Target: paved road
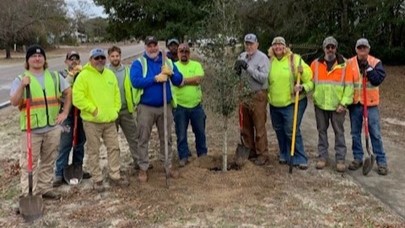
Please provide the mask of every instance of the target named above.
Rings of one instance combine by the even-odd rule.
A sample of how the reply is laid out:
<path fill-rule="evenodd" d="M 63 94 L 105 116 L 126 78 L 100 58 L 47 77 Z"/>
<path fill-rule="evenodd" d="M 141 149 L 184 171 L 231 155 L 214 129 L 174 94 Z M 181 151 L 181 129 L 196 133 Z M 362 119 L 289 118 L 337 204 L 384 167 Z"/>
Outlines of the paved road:
<path fill-rule="evenodd" d="M 17 64 L 4 65 L 0 66 L 0 107 L 6 105 L 9 101 L 9 92 L 11 83 L 17 75 L 21 73 L 23 69 L 23 63 L 15 63 Z M 137 55 L 143 51 L 143 44 L 135 44 L 137 45 L 123 46 L 121 47 L 122 51 L 122 57 L 123 59 L 131 57 Z M 64 61 L 66 56 L 61 56 L 63 57 L 58 57 L 47 60 L 51 70 L 59 70 L 65 67 Z M 82 64 L 85 64 L 87 61 L 87 53 L 81 53 L 82 57 Z"/>
<path fill-rule="evenodd" d="M 404 218 L 405 218 L 405 170 L 403 167 L 405 163 L 405 157 L 403 154 L 405 142 L 398 144 L 390 140 L 390 138 L 383 135 L 383 141 L 384 149 L 387 155 L 389 170 L 389 174 L 386 176 L 381 176 L 376 173 L 376 164 L 373 169 L 367 176 L 363 176 L 361 169 L 354 171 L 347 171 L 346 173 L 353 177 L 356 182 L 382 201 Z M 301 129 L 305 145 L 317 145 L 318 135 L 316 128 L 316 124 L 313 104 L 309 101 L 303 120 Z M 347 113 L 345 124 L 345 136 L 347 148 L 346 164 L 348 165 L 353 159 L 351 147 L 352 143 L 350 133 L 350 121 Z M 332 126 L 330 126 L 328 130 L 329 142 L 329 153 L 330 161 L 334 162 L 334 134 L 332 130 Z M 363 146 L 365 149 L 365 145 L 363 141 Z M 315 161 L 312 161 L 314 166 Z M 332 166 L 328 168 L 335 168 Z M 404 133 L 398 132 L 400 134 Z"/>

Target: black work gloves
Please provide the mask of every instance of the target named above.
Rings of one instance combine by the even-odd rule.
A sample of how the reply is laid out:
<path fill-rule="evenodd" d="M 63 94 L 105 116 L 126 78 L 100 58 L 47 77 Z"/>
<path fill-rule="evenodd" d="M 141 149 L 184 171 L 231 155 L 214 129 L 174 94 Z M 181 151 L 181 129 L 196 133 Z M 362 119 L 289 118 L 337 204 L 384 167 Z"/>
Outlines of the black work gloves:
<path fill-rule="evenodd" d="M 241 73 L 242 69 L 246 70 L 248 67 L 248 65 L 246 61 L 244 60 L 239 59 L 237 60 L 236 60 L 234 65 L 234 69 L 239 76 L 241 75 Z"/>
<path fill-rule="evenodd" d="M 360 72 L 364 75 L 369 66 L 368 63 L 368 61 L 366 60 L 360 60 L 359 62 L 359 66 Z"/>

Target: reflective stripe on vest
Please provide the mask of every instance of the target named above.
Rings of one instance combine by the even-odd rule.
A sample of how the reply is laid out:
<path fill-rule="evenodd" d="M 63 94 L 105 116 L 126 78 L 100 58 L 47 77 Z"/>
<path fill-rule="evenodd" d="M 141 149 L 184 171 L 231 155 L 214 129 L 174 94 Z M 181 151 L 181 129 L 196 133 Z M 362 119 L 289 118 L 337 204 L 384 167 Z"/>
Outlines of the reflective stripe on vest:
<path fill-rule="evenodd" d="M 133 113 L 134 107 L 134 102 L 135 96 L 133 88 L 130 80 L 130 76 L 129 67 L 125 66 L 124 85 L 124 89 L 125 99 L 127 104 L 127 108 L 129 112 L 129 113 Z"/>
<path fill-rule="evenodd" d="M 49 126 L 54 126 L 56 123 L 56 119 L 60 109 L 60 96 L 61 98 L 59 75 L 57 72 L 51 73 L 47 70 L 44 73 L 44 90 L 36 77 L 32 75 L 29 71 L 25 71 L 24 74 L 20 75 L 19 78 L 22 79 L 22 75 L 29 76 L 31 81 L 30 85 L 31 99 L 31 103 L 30 107 L 31 111 L 31 128 L 34 129 L 43 128 Z M 20 126 L 21 130 L 26 130 L 26 99 L 27 95 L 25 90 L 24 93 L 24 97 L 22 103 L 19 107 L 20 111 Z"/>
<path fill-rule="evenodd" d="M 353 70 L 354 74 L 354 93 L 353 104 L 355 104 L 359 103 L 364 104 L 363 93 L 362 87 L 363 89 L 362 80 L 363 76 L 361 75 L 356 56 L 350 59 L 350 61 L 352 61 Z M 367 79 L 367 90 L 366 88 L 367 96 L 367 102 L 368 106 L 375 106 L 379 104 L 379 87 L 377 86 L 373 86 Z M 369 65 L 373 68 L 380 62 L 380 60 L 372 56 L 368 55 L 367 60 Z"/>

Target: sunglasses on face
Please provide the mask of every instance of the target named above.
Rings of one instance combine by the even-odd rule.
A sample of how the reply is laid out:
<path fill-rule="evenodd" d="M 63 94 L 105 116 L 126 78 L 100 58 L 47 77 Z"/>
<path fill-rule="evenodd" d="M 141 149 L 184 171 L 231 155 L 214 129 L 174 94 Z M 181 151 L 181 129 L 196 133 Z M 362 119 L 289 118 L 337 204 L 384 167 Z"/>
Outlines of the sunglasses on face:
<path fill-rule="evenodd" d="M 360 45 L 362 46 L 358 46 L 357 49 L 361 50 L 362 49 L 366 49 L 367 47 L 368 46 Z"/>
<path fill-rule="evenodd" d="M 98 61 L 99 60 L 106 60 L 106 57 L 104 56 L 98 56 L 93 59 Z"/>
<path fill-rule="evenodd" d="M 188 50 L 180 50 L 180 53 L 186 53 L 187 54 L 191 52 Z"/>
<path fill-rule="evenodd" d="M 76 61 L 80 60 L 80 59 L 76 57 L 72 57 L 68 59 L 71 61 Z"/>
<path fill-rule="evenodd" d="M 324 48 L 328 50 L 332 49 L 330 50 L 332 50 L 336 48 L 336 46 L 332 45 L 328 45 Z"/>

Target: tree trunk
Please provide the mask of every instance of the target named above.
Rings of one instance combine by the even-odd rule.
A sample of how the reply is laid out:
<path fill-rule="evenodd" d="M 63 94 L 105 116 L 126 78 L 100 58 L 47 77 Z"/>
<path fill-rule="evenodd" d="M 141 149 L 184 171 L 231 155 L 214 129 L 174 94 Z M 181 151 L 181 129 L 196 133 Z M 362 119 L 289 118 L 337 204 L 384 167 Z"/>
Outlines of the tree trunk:
<path fill-rule="evenodd" d="M 224 116 L 224 132 L 223 149 L 223 158 L 222 171 L 225 172 L 227 171 L 227 154 L 228 146 L 227 148 L 228 138 L 228 117 L 226 116 Z"/>
<path fill-rule="evenodd" d="M 11 50 L 9 45 L 6 45 L 6 59 L 11 59 Z"/>

